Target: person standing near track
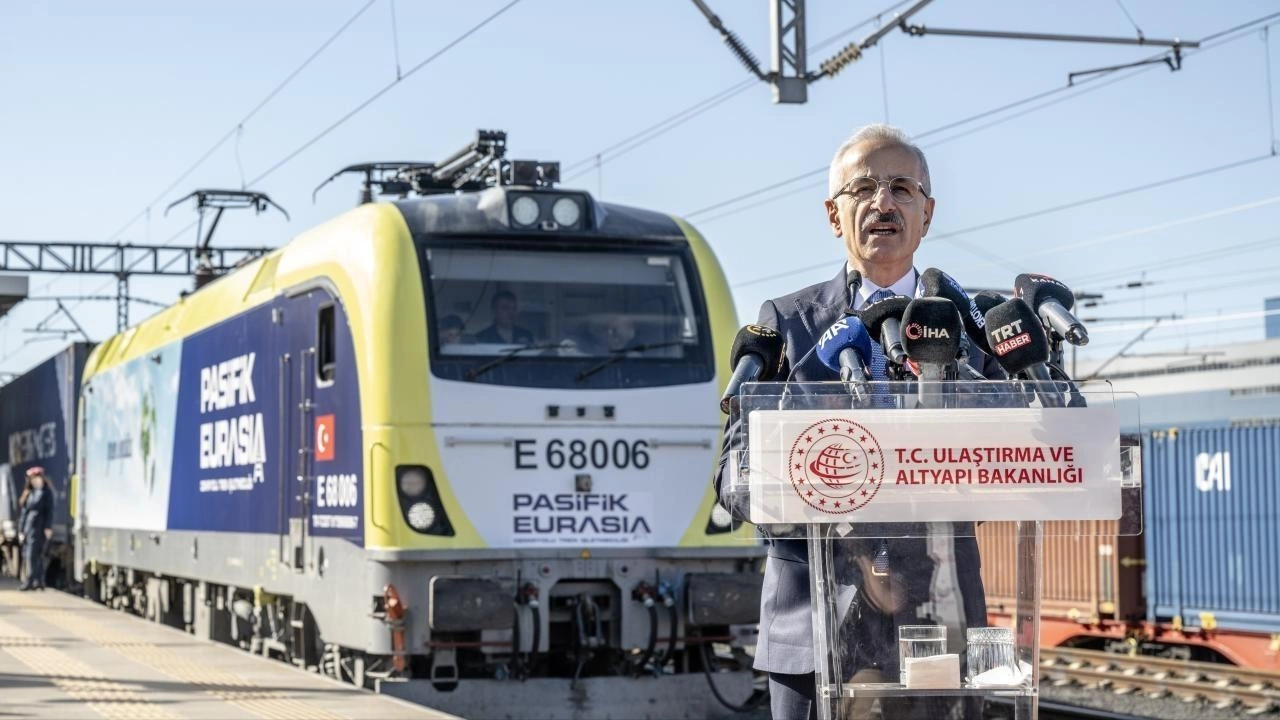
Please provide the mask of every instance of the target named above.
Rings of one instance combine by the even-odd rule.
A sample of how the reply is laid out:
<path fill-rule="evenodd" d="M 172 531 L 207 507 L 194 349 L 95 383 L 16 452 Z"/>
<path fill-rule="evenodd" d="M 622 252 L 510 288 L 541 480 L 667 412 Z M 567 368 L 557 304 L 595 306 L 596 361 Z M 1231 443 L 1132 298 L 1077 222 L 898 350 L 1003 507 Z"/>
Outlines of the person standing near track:
<path fill-rule="evenodd" d="M 54 501 L 52 488 L 43 467 L 35 466 L 26 471 L 26 482 L 18 503 L 20 536 L 27 575 L 19 589 L 24 591 L 44 588 L 44 576 L 45 572 L 44 551 L 53 534 L 52 526 Z"/>

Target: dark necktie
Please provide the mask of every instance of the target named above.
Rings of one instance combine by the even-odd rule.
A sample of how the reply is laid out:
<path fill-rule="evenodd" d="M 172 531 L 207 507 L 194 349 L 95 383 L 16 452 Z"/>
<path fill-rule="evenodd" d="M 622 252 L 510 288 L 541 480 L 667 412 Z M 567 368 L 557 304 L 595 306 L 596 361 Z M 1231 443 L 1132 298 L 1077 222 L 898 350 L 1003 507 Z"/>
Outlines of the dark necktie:
<path fill-rule="evenodd" d="M 887 372 L 887 361 L 882 348 L 877 338 L 873 338 L 871 358 L 869 363 L 872 381 L 885 381 L 889 379 Z M 866 304 L 870 305 L 895 295 L 894 291 L 887 289 L 881 289 L 874 292 L 868 299 Z"/>

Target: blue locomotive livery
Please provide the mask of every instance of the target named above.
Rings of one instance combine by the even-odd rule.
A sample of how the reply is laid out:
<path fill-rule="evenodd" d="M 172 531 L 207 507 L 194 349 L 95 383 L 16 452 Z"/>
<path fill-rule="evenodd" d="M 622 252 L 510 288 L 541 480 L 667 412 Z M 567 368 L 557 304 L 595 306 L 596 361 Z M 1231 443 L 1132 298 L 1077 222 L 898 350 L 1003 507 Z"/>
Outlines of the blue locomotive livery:
<path fill-rule="evenodd" d="M 329 380 L 315 381 L 307 419 L 284 410 L 307 379 L 285 374 L 291 358 L 303 358 L 307 349 L 299 343 L 314 327 L 291 329 L 285 320 L 315 322 L 317 299 L 305 296 L 273 301 L 96 375 L 86 387 L 84 476 L 95 480 L 84 485 L 83 516 L 87 526 L 160 530 L 200 530 L 270 534 L 286 533 L 289 519 L 306 519 L 309 533 L 321 537 L 342 537 L 363 545 L 359 412 L 347 424 L 337 420 L 358 406 L 358 381 L 349 371 L 340 379 L 335 370 L 344 361 L 350 368 L 350 334 L 334 333 L 334 362 L 314 373 L 330 373 Z M 313 477 L 310 488 L 293 487 L 304 470 Z M 330 300 L 326 311 L 340 322 L 339 307 Z M 298 448 L 314 447 L 312 455 L 298 454 Z"/>

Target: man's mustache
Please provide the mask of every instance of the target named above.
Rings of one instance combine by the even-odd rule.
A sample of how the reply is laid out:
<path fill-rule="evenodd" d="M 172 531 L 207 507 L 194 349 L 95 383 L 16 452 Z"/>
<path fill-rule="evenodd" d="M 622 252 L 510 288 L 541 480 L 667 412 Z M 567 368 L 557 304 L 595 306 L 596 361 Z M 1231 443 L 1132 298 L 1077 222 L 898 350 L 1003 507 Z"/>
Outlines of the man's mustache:
<path fill-rule="evenodd" d="M 867 229 L 872 225 L 879 223 L 891 223 L 901 227 L 904 225 L 901 215 L 896 211 L 891 211 L 886 213 L 876 212 L 869 214 L 864 220 L 862 227 L 863 231 Z"/>

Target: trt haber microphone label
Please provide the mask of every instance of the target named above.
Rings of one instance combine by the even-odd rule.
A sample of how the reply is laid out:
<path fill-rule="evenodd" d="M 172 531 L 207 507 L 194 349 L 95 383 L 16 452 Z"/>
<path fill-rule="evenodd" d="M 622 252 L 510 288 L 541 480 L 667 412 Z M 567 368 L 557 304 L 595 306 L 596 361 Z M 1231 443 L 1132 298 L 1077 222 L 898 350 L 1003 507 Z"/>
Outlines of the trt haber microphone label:
<path fill-rule="evenodd" d="M 750 414 L 748 448 L 752 522 L 757 524 L 833 522 L 896 522 L 1117 519 L 1121 513 L 1121 470 L 1118 416 L 1113 406 L 1080 408 L 926 409 L 907 410 L 793 411 L 760 410 Z"/>
<path fill-rule="evenodd" d="M 1023 320 L 1019 319 L 1002 326 L 991 329 L 990 334 L 993 340 L 997 341 L 992 348 L 995 354 L 1002 357 L 1010 352 L 1031 342 L 1030 334 L 1022 330 Z"/>

